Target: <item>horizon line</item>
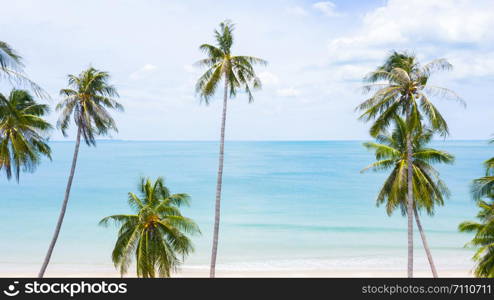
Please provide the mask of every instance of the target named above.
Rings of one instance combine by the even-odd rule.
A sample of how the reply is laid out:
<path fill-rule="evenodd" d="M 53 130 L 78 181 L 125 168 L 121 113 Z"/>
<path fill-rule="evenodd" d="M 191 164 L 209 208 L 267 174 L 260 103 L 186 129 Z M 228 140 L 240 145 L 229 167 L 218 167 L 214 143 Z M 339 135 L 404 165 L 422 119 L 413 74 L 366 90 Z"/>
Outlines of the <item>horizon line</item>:
<path fill-rule="evenodd" d="M 368 141 L 374 139 L 310 139 L 304 140 L 300 139 L 296 139 L 264 140 L 248 140 L 236 139 L 234 140 L 225 140 L 225 142 L 310 142 L 341 141 Z M 219 140 L 197 140 L 193 139 L 187 140 L 165 140 L 167 139 L 160 140 L 156 140 L 122 139 L 96 139 L 96 141 L 103 142 L 219 142 Z M 434 139 L 431 141 L 485 141 L 487 142 L 491 139 Z M 57 139 L 55 140 L 49 140 L 49 142 L 75 142 L 75 139 Z"/>

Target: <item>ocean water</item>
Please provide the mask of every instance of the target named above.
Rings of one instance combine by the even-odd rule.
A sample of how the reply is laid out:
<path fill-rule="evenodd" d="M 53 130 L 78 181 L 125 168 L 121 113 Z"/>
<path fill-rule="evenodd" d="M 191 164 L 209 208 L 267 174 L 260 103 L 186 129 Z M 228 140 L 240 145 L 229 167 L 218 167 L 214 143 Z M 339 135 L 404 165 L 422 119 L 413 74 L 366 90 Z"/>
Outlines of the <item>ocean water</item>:
<path fill-rule="evenodd" d="M 375 198 L 387 173 L 358 173 L 361 169 L 373 161 L 373 156 L 357 141 L 316 141 L 310 142 L 226 142 L 226 148 L 218 268 L 228 270 L 403 270 L 406 265 L 406 219 L 398 212 L 392 217 L 387 216 L 383 207 L 376 207 Z M 156 142 L 100 141 L 95 149 L 82 145 L 71 196 L 61 234 L 53 255 L 50 270 L 68 268 L 72 265 L 100 266 L 111 265 L 111 250 L 116 238 L 116 227 L 98 227 L 99 220 L 108 215 L 130 212 L 126 200 L 128 191 L 135 192 L 139 176 L 164 176 L 171 192 L 191 194 L 192 206 L 183 210 L 183 214 L 196 220 L 202 231 L 202 236 L 192 237 L 197 251 L 186 259 L 185 266 L 192 268 L 207 268 L 210 254 L 218 146 L 217 142 Z M 32 174 L 22 174 L 20 184 L 0 176 L 0 271 L 17 269 L 35 274 L 41 263 L 53 231 L 65 188 L 74 146 L 73 142 L 52 142 L 53 161 L 46 161 Z M 453 166 L 437 166 L 453 194 L 444 207 L 439 207 L 434 217 L 421 215 L 428 239 L 439 270 L 469 270 L 473 267 L 472 250 L 463 247 L 471 236 L 457 232 L 457 226 L 461 221 L 474 219 L 476 208 L 468 193 L 471 180 L 483 174 L 482 162 L 493 155 L 493 147 L 482 141 L 436 141 L 433 146 L 448 151 L 457 157 Z M 415 264 L 418 270 L 428 270 L 427 264 L 417 232 Z"/>

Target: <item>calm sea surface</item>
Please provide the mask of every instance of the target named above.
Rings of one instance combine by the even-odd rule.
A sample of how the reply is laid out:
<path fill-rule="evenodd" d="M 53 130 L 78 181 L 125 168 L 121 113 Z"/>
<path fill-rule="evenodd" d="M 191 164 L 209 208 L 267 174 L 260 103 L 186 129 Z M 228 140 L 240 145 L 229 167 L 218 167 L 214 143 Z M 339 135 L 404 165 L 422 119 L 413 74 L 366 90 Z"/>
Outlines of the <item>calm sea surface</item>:
<path fill-rule="evenodd" d="M 226 148 L 220 240 L 218 262 L 219 268 L 241 270 L 335 269 L 340 270 L 402 270 L 406 262 L 406 220 L 398 212 L 392 217 L 387 216 L 383 207 L 375 207 L 375 197 L 385 177 L 385 173 L 358 173 L 361 169 L 373 161 L 373 156 L 356 141 L 324 141 L 320 142 L 227 142 Z M 82 146 L 66 218 L 53 258 L 53 268 L 75 264 L 111 265 L 111 250 L 116 237 L 116 228 L 100 228 L 97 221 L 108 215 L 130 212 L 126 200 L 128 192 L 135 191 L 139 176 L 164 176 L 171 192 L 191 194 L 192 206 L 184 210 L 184 214 L 196 220 L 202 229 L 203 235 L 193 238 L 197 251 L 186 260 L 187 267 L 206 268 L 210 254 L 218 146 L 216 142 L 146 142 L 100 141 L 95 149 Z M 3 172 L 0 177 L 0 269 L 19 268 L 36 271 L 42 260 L 52 234 L 63 196 L 74 144 L 70 142 L 52 142 L 53 162 L 45 161 L 34 174 L 22 174 L 20 183 L 6 181 Z M 462 248 L 470 236 L 456 232 L 459 222 L 474 218 L 477 210 L 469 195 L 469 185 L 472 179 L 483 175 L 482 162 L 493 155 L 494 148 L 483 141 L 436 141 L 433 146 L 448 151 L 457 156 L 455 165 L 437 167 L 453 194 L 444 207 L 439 207 L 434 218 L 423 214 L 423 222 L 439 269 L 470 270 L 472 250 Z M 416 233 L 416 267 L 427 270 L 425 257 Z"/>

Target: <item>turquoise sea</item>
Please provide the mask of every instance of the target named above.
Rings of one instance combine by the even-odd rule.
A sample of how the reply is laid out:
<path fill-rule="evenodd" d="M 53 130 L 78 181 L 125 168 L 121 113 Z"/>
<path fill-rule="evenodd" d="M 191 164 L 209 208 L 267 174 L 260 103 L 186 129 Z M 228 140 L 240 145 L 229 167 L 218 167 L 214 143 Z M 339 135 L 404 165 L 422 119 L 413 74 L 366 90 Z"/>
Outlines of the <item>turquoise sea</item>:
<path fill-rule="evenodd" d="M 226 147 L 221 229 L 218 262 L 218 269 L 233 270 L 403 270 L 406 263 L 406 221 L 399 213 L 388 218 L 383 207 L 375 207 L 375 197 L 386 175 L 382 173 L 358 173 L 361 169 L 373 161 L 373 155 L 361 146 L 361 141 L 227 142 Z M 172 192 L 186 192 L 192 196 L 192 207 L 185 209 L 184 214 L 196 220 L 204 235 L 193 238 L 197 251 L 186 260 L 186 266 L 193 268 L 206 268 L 209 261 L 217 162 L 218 142 L 166 142 L 100 141 L 95 149 L 82 146 L 67 214 L 49 271 L 77 266 L 100 266 L 111 265 L 110 253 L 116 237 L 116 228 L 100 228 L 97 223 L 103 216 L 129 212 L 126 200 L 128 191 L 135 191 L 139 176 L 164 176 Z M 22 174 L 19 184 L 0 176 L 0 275 L 10 272 L 31 272 L 35 275 L 43 258 L 54 228 L 63 196 L 74 144 L 70 142 L 52 142 L 53 161 L 45 161 L 34 174 Z M 471 180 L 483 174 L 482 162 L 493 155 L 494 148 L 483 141 L 435 141 L 434 146 L 456 155 L 455 165 L 438 167 L 452 194 L 445 207 L 440 207 L 433 218 L 423 214 L 423 222 L 439 270 L 470 270 L 473 265 L 470 259 L 473 250 L 462 248 L 470 236 L 456 232 L 458 222 L 475 218 L 476 208 L 468 193 Z M 419 238 L 416 233 L 416 269 L 428 270 Z"/>

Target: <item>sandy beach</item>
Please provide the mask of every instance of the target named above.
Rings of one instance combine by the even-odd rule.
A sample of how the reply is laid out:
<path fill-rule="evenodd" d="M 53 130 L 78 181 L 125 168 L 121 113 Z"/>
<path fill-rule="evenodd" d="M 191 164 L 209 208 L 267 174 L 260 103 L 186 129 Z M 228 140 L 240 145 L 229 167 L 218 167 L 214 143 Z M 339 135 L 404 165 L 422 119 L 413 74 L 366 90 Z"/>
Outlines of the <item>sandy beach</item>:
<path fill-rule="evenodd" d="M 406 270 L 374 270 L 370 269 L 354 270 L 296 270 L 270 270 L 266 271 L 262 270 L 227 270 L 219 268 L 216 273 L 217 277 L 234 278 L 253 278 L 257 277 L 268 278 L 295 278 L 299 277 L 316 278 L 350 278 L 367 277 L 371 278 L 380 277 L 390 277 L 395 278 L 406 277 Z M 46 277 L 99 277 L 103 278 L 114 277 L 120 277 L 117 271 L 110 265 L 97 265 L 93 266 L 83 265 L 78 266 L 60 265 L 54 265 L 54 269 L 50 270 L 46 273 Z M 172 276 L 174 277 L 187 278 L 209 277 L 209 269 L 202 266 L 200 267 L 184 267 Z M 24 266 L 24 268 L 18 267 L 7 270 L 0 270 L 0 277 L 36 277 L 36 270 L 31 266 Z M 438 270 L 439 277 L 472 277 L 471 272 L 466 270 Z M 428 270 L 415 270 L 415 277 L 432 277 L 431 272 Z M 126 277 L 134 277 L 135 271 L 131 270 Z"/>

